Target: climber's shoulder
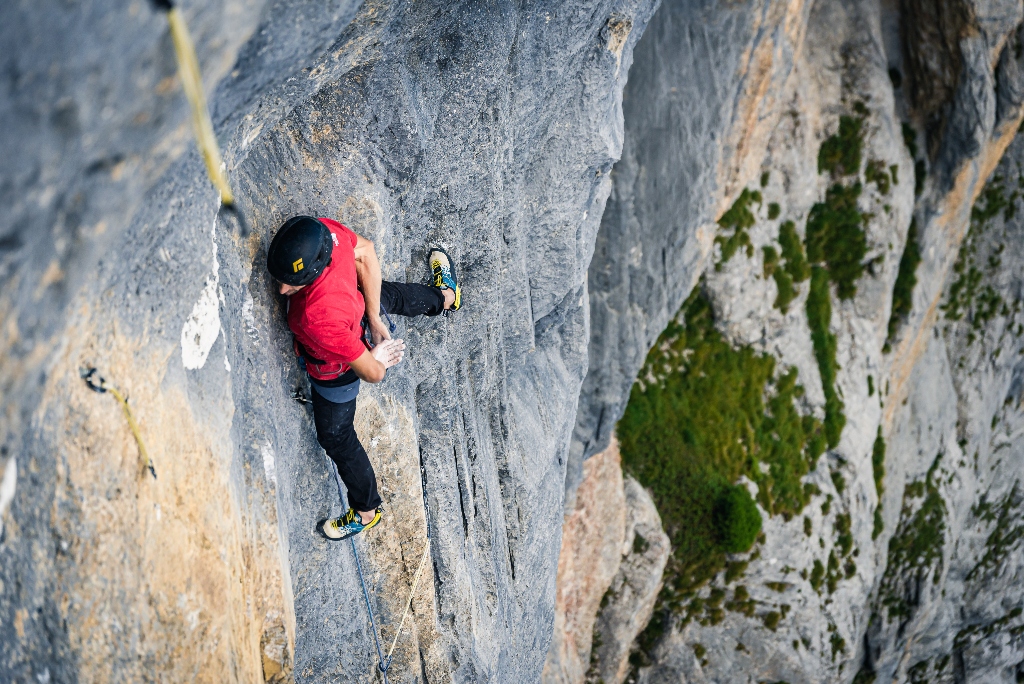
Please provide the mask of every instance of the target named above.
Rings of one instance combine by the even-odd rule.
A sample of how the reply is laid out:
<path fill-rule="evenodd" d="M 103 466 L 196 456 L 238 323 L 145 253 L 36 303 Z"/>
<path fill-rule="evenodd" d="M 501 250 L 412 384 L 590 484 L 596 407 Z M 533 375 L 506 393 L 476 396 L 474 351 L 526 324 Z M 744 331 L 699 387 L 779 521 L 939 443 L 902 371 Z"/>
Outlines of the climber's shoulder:
<path fill-rule="evenodd" d="M 322 217 L 318 220 L 325 225 L 331 233 L 335 248 L 342 246 L 346 242 L 354 249 L 358 244 L 360 237 L 345 225 L 333 219 Z"/>

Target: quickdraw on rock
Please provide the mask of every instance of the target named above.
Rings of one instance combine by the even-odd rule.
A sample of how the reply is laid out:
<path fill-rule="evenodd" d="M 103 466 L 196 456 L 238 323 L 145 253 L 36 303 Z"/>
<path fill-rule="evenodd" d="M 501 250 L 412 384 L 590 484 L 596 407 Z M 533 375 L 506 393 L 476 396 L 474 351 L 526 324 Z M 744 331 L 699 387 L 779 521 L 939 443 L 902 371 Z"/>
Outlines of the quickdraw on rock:
<path fill-rule="evenodd" d="M 126 396 L 113 385 L 100 376 L 95 368 L 81 368 L 80 375 L 90 389 L 98 393 L 110 393 L 121 405 L 131 431 L 138 445 L 141 467 L 148 470 L 155 479 L 157 476 L 154 467 L 143 442 L 138 425 L 131 413 Z"/>
<path fill-rule="evenodd" d="M 166 13 L 174 46 L 183 89 L 191 106 L 193 127 L 197 144 L 202 154 L 211 183 L 220 194 L 222 209 L 233 214 L 238 222 L 240 234 L 244 237 L 248 235 L 249 229 L 242 213 L 238 208 L 226 174 L 203 90 L 201 74 L 195 48 L 184 19 L 180 11 L 171 0 L 152 0 L 155 6 Z"/>

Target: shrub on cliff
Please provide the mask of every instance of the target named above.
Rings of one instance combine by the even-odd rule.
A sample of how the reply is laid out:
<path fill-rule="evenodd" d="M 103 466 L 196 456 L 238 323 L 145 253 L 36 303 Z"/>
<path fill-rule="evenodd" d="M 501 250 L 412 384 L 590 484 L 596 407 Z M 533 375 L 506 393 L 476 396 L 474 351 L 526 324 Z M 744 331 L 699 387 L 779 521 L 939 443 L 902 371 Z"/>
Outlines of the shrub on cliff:
<path fill-rule="evenodd" d="M 825 443 L 821 422 L 799 410 L 803 391 L 794 368 L 777 374 L 775 359 L 748 346 L 735 347 L 715 328 L 713 306 L 698 286 L 650 352 L 617 429 L 624 468 L 650 489 L 673 544 L 673 555 L 666 573 L 670 607 L 679 609 L 684 596 L 726 566 L 726 554 L 749 548 L 760 527 L 760 517 L 747 491 L 733 484 L 743 475 L 758 484 L 758 502 L 771 515 L 779 514 L 789 519 L 805 506 L 811 495 L 801 480 L 815 465 Z"/>
<path fill-rule="evenodd" d="M 738 484 L 725 488 L 718 500 L 715 514 L 719 535 L 719 543 L 724 550 L 730 553 L 741 553 L 750 549 L 761 529 L 762 519 L 755 503 L 745 486 Z"/>

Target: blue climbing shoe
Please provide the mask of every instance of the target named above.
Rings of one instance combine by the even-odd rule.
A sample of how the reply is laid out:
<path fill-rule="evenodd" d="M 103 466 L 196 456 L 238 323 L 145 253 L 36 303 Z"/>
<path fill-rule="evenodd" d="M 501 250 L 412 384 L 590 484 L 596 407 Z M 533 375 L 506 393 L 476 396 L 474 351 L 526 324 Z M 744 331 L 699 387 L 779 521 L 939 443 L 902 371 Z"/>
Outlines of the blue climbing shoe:
<path fill-rule="evenodd" d="M 455 271 L 449 256 L 443 249 L 435 247 L 430 250 L 429 257 L 429 262 L 432 273 L 434 287 L 453 290 L 455 296 L 454 302 L 449 310 L 456 311 L 461 307 L 461 291 Z"/>
<path fill-rule="evenodd" d="M 365 524 L 361 522 L 361 516 L 350 507 L 345 515 L 339 518 L 331 518 L 320 521 L 317 526 L 318 532 L 325 538 L 331 541 L 338 541 L 346 539 L 375 526 L 380 522 L 384 508 L 378 507 L 372 520 Z"/>

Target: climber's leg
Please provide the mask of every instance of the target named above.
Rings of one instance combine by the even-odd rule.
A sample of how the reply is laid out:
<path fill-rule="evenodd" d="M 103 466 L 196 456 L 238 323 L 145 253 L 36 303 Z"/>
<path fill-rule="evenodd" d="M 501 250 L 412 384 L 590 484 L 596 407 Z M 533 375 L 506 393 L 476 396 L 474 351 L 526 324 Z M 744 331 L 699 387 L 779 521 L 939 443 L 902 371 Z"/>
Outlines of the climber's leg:
<path fill-rule="evenodd" d="M 404 316 L 438 316 L 445 308 L 445 300 L 444 291 L 436 287 L 418 284 L 402 283 L 383 281 L 381 285 L 381 305 L 388 314 Z"/>
<path fill-rule="evenodd" d="M 353 423 L 356 405 L 355 400 L 340 404 L 328 401 L 313 390 L 312 395 L 314 418 L 318 441 L 338 468 L 339 474 L 347 489 L 350 508 L 343 518 L 321 521 L 318 527 L 324 535 L 333 540 L 342 539 L 374 526 L 380 521 L 381 501 L 378 491 L 375 472 L 356 434 Z M 363 524 L 360 512 L 374 512 L 372 519 Z"/>
<path fill-rule="evenodd" d="M 381 285 L 381 305 L 387 313 L 405 316 L 435 316 L 446 310 L 458 310 L 461 306 L 461 290 L 453 267 L 447 253 L 439 248 L 430 250 L 429 261 L 432 270 L 433 286 L 383 281 Z"/>

